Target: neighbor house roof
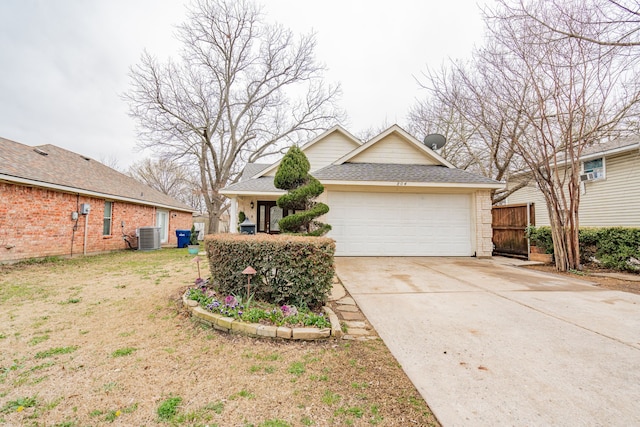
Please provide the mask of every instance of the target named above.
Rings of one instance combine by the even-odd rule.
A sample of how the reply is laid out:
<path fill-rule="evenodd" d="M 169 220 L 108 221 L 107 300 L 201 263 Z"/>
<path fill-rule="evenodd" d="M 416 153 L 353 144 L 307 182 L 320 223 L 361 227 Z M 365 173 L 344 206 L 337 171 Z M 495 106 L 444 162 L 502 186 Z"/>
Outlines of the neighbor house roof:
<path fill-rule="evenodd" d="M 583 149 L 579 161 L 585 161 L 627 152 L 640 150 L 640 137 L 636 136 L 632 137 L 621 138 L 592 145 Z M 527 176 L 531 173 L 529 169 L 518 172 L 511 175 L 511 179 L 518 179 L 523 176 Z M 561 166 L 566 164 L 564 157 L 561 152 L 558 156 L 558 160 L 557 164 Z"/>
<path fill-rule="evenodd" d="M 0 137 L 0 181 L 4 181 L 54 189 L 60 191 L 83 194 L 98 197 L 191 212 L 195 211 L 191 207 L 97 161 L 53 145 L 29 146 Z"/>
<path fill-rule="evenodd" d="M 640 137 L 629 137 L 627 138 L 622 138 L 602 143 L 592 145 L 584 149 L 580 160 L 597 157 L 604 155 L 609 155 L 621 152 L 636 150 L 640 149 Z"/>

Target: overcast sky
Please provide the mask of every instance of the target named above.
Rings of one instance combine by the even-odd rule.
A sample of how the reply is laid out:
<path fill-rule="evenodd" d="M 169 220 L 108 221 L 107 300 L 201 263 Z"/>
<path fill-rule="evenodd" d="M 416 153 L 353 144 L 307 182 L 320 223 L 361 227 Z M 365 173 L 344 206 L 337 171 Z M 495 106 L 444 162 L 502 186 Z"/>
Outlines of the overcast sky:
<path fill-rule="evenodd" d="M 0 136 L 28 145 L 53 144 L 99 160 L 116 161 L 121 170 L 147 154 L 136 151 L 135 123 L 127 115 L 127 105 L 119 96 L 129 88 L 128 69 L 138 61 L 144 48 L 161 58 L 176 55 L 179 46 L 173 37 L 176 25 L 184 20 L 186 0 L 0 0 Z M 268 20 L 278 22 L 298 33 L 317 32 L 317 59 L 328 67 L 327 81 L 341 83 L 343 92 L 341 104 L 350 118 L 343 125 L 353 133 L 396 123 L 403 125 L 410 106 L 425 95 L 414 80 L 428 67 L 438 67 L 450 58 L 468 58 L 473 47 L 481 45 L 484 31 L 479 6 L 491 0 L 463 0 L 442 2 L 409 0 L 326 0 L 321 2 L 300 0 L 270 0 L 262 2 Z"/>

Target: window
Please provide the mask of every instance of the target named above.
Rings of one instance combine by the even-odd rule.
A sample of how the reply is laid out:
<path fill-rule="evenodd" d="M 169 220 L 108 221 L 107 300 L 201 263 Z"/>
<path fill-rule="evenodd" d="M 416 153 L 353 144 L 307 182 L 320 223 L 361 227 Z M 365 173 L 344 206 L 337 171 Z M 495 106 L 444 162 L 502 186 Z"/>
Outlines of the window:
<path fill-rule="evenodd" d="M 103 235 L 108 236 L 106 235 L 111 235 L 112 212 L 113 202 L 107 201 L 105 201 L 104 213 L 103 228 Z"/>
<path fill-rule="evenodd" d="M 597 158 L 597 159 L 586 161 L 583 164 L 584 174 L 592 174 L 594 180 L 599 179 L 604 179 L 605 175 L 604 158 Z"/>

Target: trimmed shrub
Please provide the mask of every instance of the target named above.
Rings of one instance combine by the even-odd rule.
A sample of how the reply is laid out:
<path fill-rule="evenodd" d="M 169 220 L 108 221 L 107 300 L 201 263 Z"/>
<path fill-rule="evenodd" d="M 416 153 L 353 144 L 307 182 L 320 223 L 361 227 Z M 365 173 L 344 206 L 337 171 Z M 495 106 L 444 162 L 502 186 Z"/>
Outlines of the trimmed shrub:
<path fill-rule="evenodd" d="M 305 234 L 311 236 L 321 236 L 331 230 L 331 226 L 315 220 L 329 211 L 329 207 L 324 203 L 316 202 L 314 199 L 324 192 L 324 187 L 318 180 L 309 174 L 310 164 L 304 153 L 297 146 L 292 146 L 284 157 L 274 177 L 274 184 L 276 188 L 289 191 L 277 200 L 277 205 L 285 211 L 294 210 L 294 214 L 282 218 L 279 222 L 280 230 L 287 233 Z"/>
<path fill-rule="evenodd" d="M 525 232 L 530 241 L 531 246 L 536 246 L 542 249 L 547 254 L 553 254 L 553 243 L 551 231 L 551 228 L 547 226 L 536 227 L 534 226 L 528 226 Z"/>
<path fill-rule="evenodd" d="M 612 227 L 605 228 L 588 228 L 580 229 L 580 240 L 581 262 L 595 262 L 606 268 L 636 272 L 640 272 L 640 228 Z"/>
<path fill-rule="evenodd" d="M 213 285 L 222 295 L 246 295 L 247 277 L 241 273 L 249 265 L 258 272 L 251 278 L 251 292 L 256 298 L 270 303 L 295 305 L 299 307 L 316 307 L 325 303 L 332 286 L 332 279 L 335 273 L 334 264 L 335 243 L 332 239 L 326 238 L 285 235 L 253 235 L 220 234 L 207 236 L 205 243 L 209 260 Z"/>
<path fill-rule="evenodd" d="M 593 263 L 598 264 L 605 268 L 624 271 L 640 272 L 640 228 L 612 227 L 604 227 L 602 228 L 580 228 L 579 233 L 580 256 L 582 264 Z M 545 249 L 545 253 L 553 253 L 553 246 L 550 227 L 545 226 L 539 227 L 527 227 L 527 235 L 530 239 L 531 244 Z"/>

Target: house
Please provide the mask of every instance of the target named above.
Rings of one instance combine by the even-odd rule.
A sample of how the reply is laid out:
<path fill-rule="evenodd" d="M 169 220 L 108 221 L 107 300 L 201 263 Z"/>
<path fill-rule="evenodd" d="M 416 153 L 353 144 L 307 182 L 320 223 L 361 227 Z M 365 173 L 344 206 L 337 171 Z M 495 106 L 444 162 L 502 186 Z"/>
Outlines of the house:
<path fill-rule="evenodd" d="M 50 256 L 69 256 L 125 249 L 137 246 L 136 234 L 142 226 L 144 232 L 151 231 L 152 242 L 175 246 L 177 240 L 175 229 L 191 229 L 193 211 L 190 207 L 90 158 L 74 153 L 53 145 L 29 146 L 0 137 L 0 262 L 11 262 L 23 259 Z"/>
<path fill-rule="evenodd" d="M 580 158 L 581 176 L 580 190 L 579 219 L 581 227 L 608 227 L 613 226 L 640 227 L 640 139 L 621 139 L 594 145 L 584 150 L 583 154 Z M 535 203 L 535 221 L 537 226 L 549 225 L 549 217 L 544 197 L 535 182 L 530 182 L 527 186 L 511 194 L 506 201 L 507 204 Z"/>
<path fill-rule="evenodd" d="M 320 220 L 331 225 L 332 229 L 327 236 L 336 240 L 336 256 L 469 256 L 488 257 L 492 254 L 491 203 L 491 190 L 504 187 L 502 183 L 457 168 L 395 124 L 364 144 L 340 126 L 333 127 L 301 147 L 309 160 L 312 174 L 325 186 L 325 191 L 317 200 L 329 204 L 330 212 Z M 276 206 L 276 199 L 285 192 L 274 187 L 273 180 L 279 165 L 277 161 L 273 164 L 247 164 L 240 181 L 223 189 L 221 193 L 230 198 L 231 232 L 237 232 L 236 218 L 241 210 L 256 225 L 259 233 L 279 233 L 278 221 L 286 213 Z"/>

